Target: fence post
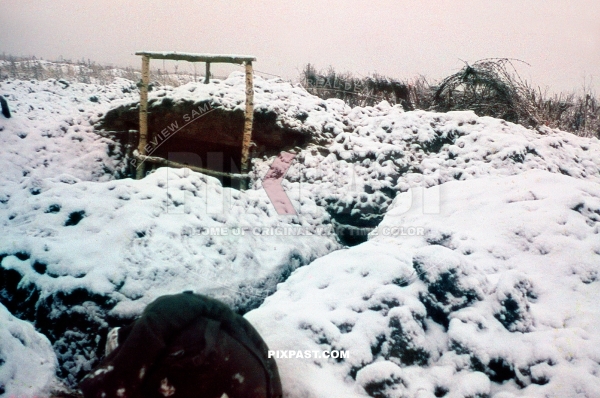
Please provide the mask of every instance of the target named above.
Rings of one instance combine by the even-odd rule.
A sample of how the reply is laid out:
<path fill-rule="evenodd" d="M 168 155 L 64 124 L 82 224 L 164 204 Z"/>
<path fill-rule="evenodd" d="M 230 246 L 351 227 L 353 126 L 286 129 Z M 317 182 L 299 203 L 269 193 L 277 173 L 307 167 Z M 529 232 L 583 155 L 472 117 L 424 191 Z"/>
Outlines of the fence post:
<path fill-rule="evenodd" d="M 246 99 L 245 116 L 243 136 L 241 160 L 241 174 L 246 174 L 249 169 L 249 151 L 252 137 L 253 115 L 253 100 L 254 96 L 253 81 L 253 69 L 251 61 L 245 61 L 245 71 L 246 93 Z M 245 181 L 242 181 L 242 188 L 247 188 Z"/>
<path fill-rule="evenodd" d="M 149 68 L 150 56 L 142 56 L 142 83 L 140 89 L 140 103 L 139 126 L 139 136 L 138 153 L 141 155 L 145 155 L 145 148 L 148 138 L 148 96 L 149 74 Z M 141 179 L 144 175 L 144 166 L 143 163 L 138 166 L 136 173 L 136 179 Z"/>
<path fill-rule="evenodd" d="M 206 62 L 205 78 L 204 83 L 205 84 L 209 84 L 210 70 L 210 62 Z"/>

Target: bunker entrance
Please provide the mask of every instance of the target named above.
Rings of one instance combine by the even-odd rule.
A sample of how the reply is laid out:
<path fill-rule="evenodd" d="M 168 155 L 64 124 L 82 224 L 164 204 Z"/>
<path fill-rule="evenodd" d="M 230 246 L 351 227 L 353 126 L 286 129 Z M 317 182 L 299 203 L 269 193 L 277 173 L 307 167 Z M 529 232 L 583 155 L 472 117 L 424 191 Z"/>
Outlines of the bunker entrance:
<path fill-rule="evenodd" d="M 254 113 L 253 99 L 254 95 L 252 62 L 257 59 L 252 56 L 204 54 L 169 52 L 150 52 L 145 51 L 135 53 L 142 57 L 142 80 L 140 85 L 139 126 L 132 164 L 135 168 L 135 175 L 137 179 L 143 178 L 148 168 L 157 166 L 186 167 L 219 178 L 226 185 L 242 189 L 247 188 Z M 155 115 L 148 112 L 148 100 L 150 59 L 158 59 L 206 63 L 206 71 L 204 83 L 208 84 L 210 76 L 210 64 L 215 63 L 227 63 L 245 65 L 245 110 L 240 118 L 220 115 L 224 110 L 212 109 L 209 103 L 197 104 L 184 103 L 177 106 L 181 109 L 169 109 L 168 102 Z M 202 117 L 202 123 L 193 123 L 196 117 Z"/>

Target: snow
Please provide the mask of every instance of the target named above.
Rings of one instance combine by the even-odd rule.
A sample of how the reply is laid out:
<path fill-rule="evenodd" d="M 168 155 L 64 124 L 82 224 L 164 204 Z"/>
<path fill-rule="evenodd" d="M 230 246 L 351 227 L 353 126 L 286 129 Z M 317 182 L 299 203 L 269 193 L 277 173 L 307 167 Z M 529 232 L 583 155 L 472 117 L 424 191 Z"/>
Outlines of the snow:
<path fill-rule="evenodd" d="M 375 227 L 380 221 L 397 193 L 413 188 L 426 188 L 455 180 L 465 180 L 490 175 L 514 175 L 534 168 L 600 182 L 600 147 L 597 140 L 573 136 L 569 133 L 541 128 L 535 131 L 497 119 L 476 116 L 473 112 L 436 113 L 420 111 L 404 112 L 400 106 L 391 107 L 385 101 L 375 107 L 355 108 L 346 116 L 338 115 L 350 128 L 336 135 L 334 143 L 325 147 L 313 146 L 299 151 L 286 176 L 288 190 L 299 189 L 329 211 L 338 223 L 366 229 Z M 264 175 L 273 159 L 257 160 L 253 163 L 256 187 L 260 188 L 260 176 Z"/>
<path fill-rule="evenodd" d="M 13 397 L 19 396 L 28 397 L 40 394 L 48 393 L 50 388 L 56 384 L 55 373 L 57 363 L 56 356 L 48 339 L 43 335 L 35 331 L 34 327 L 27 322 L 18 319 L 11 315 L 5 307 L 0 304 L 0 396 Z"/>
<path fill-rule="evenodd" d="M 276 267 L 279 274 L 286 267 L 292 267 L 294 256 L 301 264 L 336 247 L 335 241 L 308 236 L 291 243 L 279 236 L 260 236 L 256 230 L 280 227 L 305 227 L 307 231 L 324 222 L 326 217 L 281 220 L 273 209 L 264 192 L 252 191 L 245 193 L 222 187 L 216 179 L 184 170 L 162 168 L 142 181 L 122 180 L 104 183 L 64 181 L 60 178 L 42 180 L 39 193 L 32 197 L 26 184 L 14 190 L 2 217 L 4 226 L 10 229 L 12 239 L 0 243 L 0 253 L 26 252 L 30 258 L 21 262 L 15 255 L 4 258 L 3 267 L 28 274 L 35 261 L 44 263 L 44 271 L 32 273 L 28 279 L 46 291 L 71 290 L 80 287 L 103 294 L 114 292 L 135 301 L 149 290 L 156 292 L 136 304 L 138 310 L 157 295 L 174 289 L 199 288 L 220 290 L 237 288 L 254 278 L 266 282 Z M 249 295 L 261 295 L 251 286 L 247 286 Z M 300 209 L 305 202 L 295 197 L 294 204 Z M 200 279 L 193 283 L 188 282 L 191 272 Z M 212 285 L 216 279 L 222 279 L 222 289 Z M 69 274 L 76 278 L 63 278 Z"/>
<path fill-rule="evenodd" d="M 91 307 L 84 309 L 88 317 L 100 317 L 99 326 L 107 329 L 105 317 L 130 318 L 138 314 L 152 300 L 161 295 L 191 290 L 218 298 L 241 310 L 254 308 L 293 270 L 339 247 L 333 236 L 308 235 L 329 218 L 322 210 L 317 216 L 280 218 L 263 191 L 250 191 L 245 193 L 222 187 L 216 179 L 188 171 L 163 168 L 141 181 L 123 180 L 105 182 L 65 181 L 60 177 L 41 180 L 38 194 L 32 196 L 29 182 L 11 185 L 10 198 L 0 210 L 1 227 L 11 234 L 0 242 L 0 253 L 5 253 L 2 263 L 3 270 L 13 270 L 24 276 L 21 286 L 34 286 L 40 293 L 39 303 L 44 303 L 47 296 L 61 292 L 72 295 L 83 289 L 88 292 Z M 38 324 L 63 318 L 68 311 L 66 305 L 54 300 L 45 319 L 37 319 Z M 302 228 L 307 235 L 292 238 L 276 235 L 277 228 Z M 291 195 L 292 204 L 299 209 L 307 205 L 311 210 L 316 206 L 308 200 Z M 68 337 L 57 336 L 57 344 L 68 344 Z M 102 300 L 93 299 L 94 294 L 102 296 Z"/>
<path fill-rule="evenodd" d="M 597 332 L 600 327 L 598 276 L 600 269 L 600 187 L 597 183 L 540 170 L 530 170 L 514 176 L 494 176 L 446 183 L 441 186 L 440 214 L 424 214 L 420 206 L 413 206 L 409 211 L 393 206 L 412 194 L 416 204 L 422 199 L 422 190 L 400 194 L 385 216 L 377 231 L 398 226 L 419 226 L 425 230 L 422 236 L 400 236 L 374 235 L 364 244 L 327 255 L 298 270 L 259 308 L 247 314 L 272 350 L 349 350 L 349 358 L 340 362 L 333 360 L 282 359 L 278 362 L 283 379 L 293 381 L 284 386 L 289 397 L 325 397 L 322 385 L 337 393 L 328 396 L 364 396 L 365 391 L 377 391 L 391 397 L 412 396 L 444 390 L 452 397 L 474 396 L 504 392 L 506 396 L 600 396 L 600 337 Z"/>
<path fill-rule="evenodd" d="M 294 85 L 279 79 L 266 80 L 260 77 L 256 76 L 254 80 L 254 108 L 256 113 L 274 112 L 277 116 L 276 123 L 282 127 L 310 136 L 312 140 L 323 143 L 340 133 L 347 127 L 343 122 L 343 116 L 350 112 L 350 108 L 342 101 L 335 99 L 323 100 L 310 94 L 299 85 Z M 149 112 L 154 107 L 162 107 L 165 100 L 171 103 L 191 103 L 198 104 L 209 102 L 211 110 L 218 107 L 225 109 L 245 111 L 245 75 L 241 72 L 234 72 L 225 80 L 211 79 L 210 84 L 188 83 L 177 87 L 163 86 L 156 88 L 149 93 Z M 139 98 L 124 98 L 113 100 L 111 108 L 128 107 L 136 108 Z M 92 123 L 100 122 L 100 117 L 92 117 Z"/>
<path fill-rule="evenodd" d="M 588 179 L 598 179 L 600 168 L 600 151 L 596 139 L 577 137 L 571 134 L 542 127 L 537 131 L 497 119 L 486 117 L 479 118 L 472 112 L 437 113 L 420 111 L 404 112 L 401 106 L 391 106 L 385 101 L 377 106 L 351 109 L 341 101 L 336 99 L 322 100 L 309 94 L 301 87 L 281 80 L 256 77 L 254 103 L 256 112 L 275 112 L 277 125 L 308 135 L 314 144 L 304 149 L 297 149 L 294 161 L 286 176 L 287 190 L 300 190 L 329 212 L 339 224 L 351 224 L 355 227 L 372 228 L 380 222 L 395 194 L 417 186 L 428 187 L 456 179 L 477 178 L 484 175 L 510 175 L 533 169 L 542 169 Z M 162 106 L 163 102 L 210 103 L 212 109 L 219 107 L 231 110 L 245 110 L 244 73 L 234 72 L 225 80 L 212 80 L 210 85 L 190 83 L 174 88 L 162 87 L 151 92 L 149 98 L 150 108 Z M 256 189 L 262 189 L 262 180 L 276 157 L 253 160 L 253 182 Z M 113 109 L 123 106 L 135 107 L 130 98 L 113 101 Z"/>
<path fill-rule="evenodd" d="M 10 80 L 0 82 L 0 92 L 6 97 L 13 116 L 10 120 L 0 119 L 0 144 L 3 148 L 0 164 L 2 171 L 2 181 L 18 182 L 24 177 L 43 179 L 65 173 L 82 180 L 95 181 L 113 179 L 123 165 L 114 157 L 109 156 L 109 152 L 119 152 L 118 144 L 95 134 L 89 119 L 107 111 L 111 102 L 119 98 L 133 99 L 132 91 L 135 87 L 134 83 L 120 78 L 114 83 L 106 86 L 72 83 L 61 80 L 50 79 L 45 81 L 33 81 Z"/>
<path fill-rule="evenodd" d="M 15 117 L 0 120 L 3 144 L 2 166 L 6 170 L 0 183 L 0 226 L 7 233 L 0 242 L 0 258 L 3 278 L 18 278 L 12 289 L 27 298 L 21 301 L 14 293 L 5 299 L 14 303 L 16 314 L 35 323 L 39 329 L 49 333 L 62 367 L 67 369 L 66 379 L 71 383 L 88 370 L 97 357 L 95 350 L 110 325 L 132 319 L 151 301 L 161 295 L 191 290 L 221 299 L 240 311 L 246 311 L 257 306 L 296 268 L 340 247 L 334 235 L 324 235 L 315 230 L 329 224 L 329 215 L 308 198 L 301 197 L 299 192 L 289 194 L 291 204 L 300 214 L 280 218 L 264 190 L 239 191 L 222 187 L 218 180 L 184 169 L 161 168 L 143 180 L 117 179 L 123 160 L 110 152 L 111 140 L 94 136 L 92 124 L 113 98 L 130 98 L 122 89 L 130 84 L 121 82 L 109 87 L 82 84 L 60 85 L 53 81 L 33 82 L 3 82 L 2 90 L 10 89 L 9 102 Z M 83 113 L 77 109 L 86 97 L 95 95 L 99 101 L 85 103 Z M 297 232 L 293 238 L 285 236 L 287 231 Z"/>
<path fill-rule="evenodd" d="M 105 332 L 130 320 L 159 295 L 191 290 L 219 298 L 247 316 L 272 350 L 321 351 L 347 350 L 349 358 L 277 358 L 283 386 L 288 397 L 541 397 L 600 396 L 600 312 L 596 303 L 600 298 L 600 141 L 546 128 L 531 129 L 469 112 L 408 112 L 384 102 L 376 106 L 351 109 L 339 100 L 320 100 L 295 84 L 255 77 L 255 109 L 277 113 L 277 124 L 312 137 L 310 145 L 279 157 L 287 163 L 267 174 L 276 157 L 253 159 L 252 188 L 244 192 L 222 187 L 218 180 L 189 170 L 161 168 L 139 181 L 123 178 L 125 164 L 120 145 L 96 127 L 109 110 L 133 104 L 139 99 L 134 82 L 119 78 L 109 85 L 73 83 L 62 80 L 0 82 L 0 94 L 6 96 L 14 118 L 0 118 L 0 227 L 4 233 L 0 245 L 0 300 L 17 317 L 30 322 L 51 341 L 54 352 L 35 348 L 50 376 L 58 359 L 58 376 L 71 385 L 89 371 L 101 353 Z M 165 100 L 203 102 L 229 109 L 244 108 L 244 74 L 232 73 L 228 79 L 176 87 L 159 87 L 150 93 L 151 108 Z M 14 381 L 30 378 L 23 355 L 5 348 L 4 338 L 0 339 L 0 352 L 14 368 Z M 344 248 L 329 231 L 341 225 L 355 228 L 366 243 Z M 1 308 L 0 333 L 10 333 L 5 324 L 19 325 L 38 341 L 31 326 L 10 316 Z M 265 176 L 286 192 L 274 190 L 275 206 L 262 187 Z M 26 394 L 42 393 L 46 382 L 43 377 Z"/>

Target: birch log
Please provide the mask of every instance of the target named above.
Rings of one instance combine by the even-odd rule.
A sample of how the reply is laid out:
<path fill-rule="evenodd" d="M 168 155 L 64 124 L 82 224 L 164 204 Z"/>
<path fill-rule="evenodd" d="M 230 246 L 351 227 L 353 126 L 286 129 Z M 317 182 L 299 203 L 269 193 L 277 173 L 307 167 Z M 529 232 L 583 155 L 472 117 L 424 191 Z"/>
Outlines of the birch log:
<path fill-rule="evenodd" d="M 254 97 L 253 82 L 253 73 L 252 62 L 245 62 L 246 86 L 246 101 L 245 116 L 243 136 L 241 160 L 241 174 L 247 174 L 249 167 L 249 153 L 252 135 L 253 117 L 253 101 Z"/>
<path fill-rule="evenodd" d="M 145 155 L 145 149 L 148 139 L 148 96 L 149 74 L 149 67 L 150 57 L 146 56 L 142 56 L 142 84 L 140 88 L 140 103 L 139 126 L 139 136 L 138 153 L 141 155 Z M 136 179 L 141 179 L 144 175 L 144 165 L 140 164 L 136 171 Z"/>
<path fill-rule="evenodd" d="M 143 56 L 147 56 L 153 59 L 160 59 L 175 60 L 193 62 L 227 63 L 242 64 L 245 62 L 252 62 L 257 60 L 254 56 L 242 55 L 231 55 L 209 54 L 182 53 L 180 52 L 160 52 L 140 51 L 135 53 L 136 55 Z"/>

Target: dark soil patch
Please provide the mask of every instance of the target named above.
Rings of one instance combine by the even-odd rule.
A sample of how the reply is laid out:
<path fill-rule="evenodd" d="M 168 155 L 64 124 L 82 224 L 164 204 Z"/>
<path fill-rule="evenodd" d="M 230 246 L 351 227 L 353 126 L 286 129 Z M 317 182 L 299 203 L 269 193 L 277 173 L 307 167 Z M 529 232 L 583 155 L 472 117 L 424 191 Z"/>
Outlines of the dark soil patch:
<path fill-rule="evenodd" d="M 150 104 L 148 117 L 149 133 L 147 154 L 217 171 L 239 173 L 241 168 L 241 153 L 244 122 L 244 112 L 240 110 L 230 110 L 205 102 L 194 103 L 190 101 L 173 102 L 169 97 Z M 252 136 L 252 141 L 255 145 L 251 149 L 252 157 L 272 156 L 297 147 L 303 147 L 314 140 L 311 131 L 286 127 L 275 112 L 255 108 Z M 112 138 L 121 143 L 123 148 L 135 149 L 139 138 L 139 105 L 133 103 L 109 110 L 102 120 L 97 124 L 96 129 L 109 131 Z M 299 121 L 304 115 L 298 115 Z"/>

